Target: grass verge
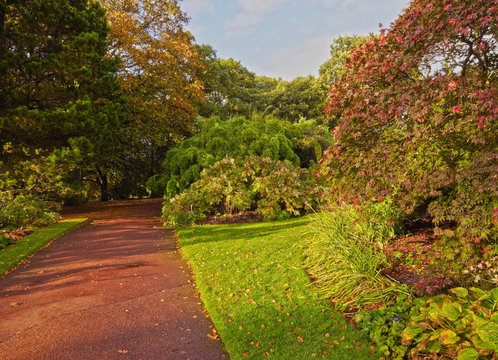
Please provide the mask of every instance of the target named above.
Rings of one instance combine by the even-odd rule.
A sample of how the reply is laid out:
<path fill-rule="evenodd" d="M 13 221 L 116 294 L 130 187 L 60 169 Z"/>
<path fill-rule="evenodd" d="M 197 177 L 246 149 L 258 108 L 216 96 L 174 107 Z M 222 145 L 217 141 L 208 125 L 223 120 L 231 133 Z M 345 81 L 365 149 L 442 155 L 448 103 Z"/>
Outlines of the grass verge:
<path fill-rule="evenodd" d="M 304 218 L 267 223 L 188 227 L 177 231 L 184 254 L 190 261 L 202 299 L 232 359 L 315 359 L 319 358 L 334 359 L 374 359 L 379 357 L 353 326 L 349 324 L 330 306 L 328 301 L 321 299 L 303 268 L 304 255 L 299 243 L 303 238 L 309 218 Z"/>
<path fill-rule="evenodd" d="M 14 244 L 0 251 L 0 275 L 5 275 L 18 265 L 19 263 L 35 253 L 56 238 L 88 220 L 87 218 L 77 218 L 75 219 L 66 219 L 41 229 L 37 230 L 32 234 L 24 238 L 20 239 Z"/>

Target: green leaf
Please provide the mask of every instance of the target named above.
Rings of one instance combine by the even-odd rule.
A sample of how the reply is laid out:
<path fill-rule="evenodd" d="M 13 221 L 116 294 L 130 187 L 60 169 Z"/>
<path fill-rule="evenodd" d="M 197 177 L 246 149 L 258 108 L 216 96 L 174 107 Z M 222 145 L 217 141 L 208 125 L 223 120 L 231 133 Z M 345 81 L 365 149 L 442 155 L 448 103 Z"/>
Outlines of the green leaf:
<path fill-rule="evenodd" d="M 471 348 L 465 348 L 467 349 L 462 349 L 458 354 L 457 360 L 473 360 L 478 359 L 479 355 L 477 351 L 475 349 Z"/>
<path fill-rule="evenodd" d="M 444 315 L 451 321 L 456 321 L 460 315 L 461 313 L 461 308 L 459 312 L 459 310 L 458 307 L 452 304 L 449 304 L 445 303 L 442 308 L 443 312 Z"/>
<path fill-rule="evenodd" d="M 467 289 L 460 287 L 452 289 L 450 291 L 459 297 L 464 298 L 466 298 L 468 295 L 469 294 Z"/>
<path fill-rule="evenodd" d="M 490 295 L 491 300 L 496 301 L 498 301 L 498 287 L 491 290 Z"/>
<path fill-rule="evenodd" d="M 473 287 L 471 288 L 470 289 L 471 293 L 473 294 L 475 298 L 480 298 L 480 297 L 488 295 L 488 293 L 487 292 L 483 290 L 478 288 Z"/>
<path fill-rule="evenodd" d="M 451 330 L 445 330 L 441 332 L 439 336 L 439 340 L 442 345 L 451 345 L 455 344 L 459 339 L 460 341 L 460 337 L 458 337 L 456 333 Z"/>
<path fill-rule="evenodd" d="M 439 353 L 439 352 L 441 349 L 441 343 L 440 345 L 439 341 L 434 341 L 432 342 L 431 342 L 427 345 L 426 350 L 432 352 Z"/>
<path fill-rule="evenodd" d="M 476 345 L 477 348 L 481 350 L 492 350 L 497 351 L 498 349 L 498 344 L 496 343 L 486 342 L 482 341 L 484 342 L 478 342 Z"/>
<path fill-rule="evenodd" d="M 494 322 L 488 321 L 484 322 L 478 325 L 477 330 L 476 328 L 477 333 L 482 340 L 486 342 L 489 342 L 498 344 L 498 324 Z"/>
<path fill-rule="evenodd" d="M 434 309 L 430 311 L 428 315 L 429 319 L 433 321 L 436 321 L 442 317 L 442 314 L 440 310 L 438 309 Z"/>
<path fill-rule="evenodd" d="M 496 312 L 492 314 L 491 317 L 491 321 L 498 323 L 498 312 Z"/>
<path fill-rule="evenodd" d="M 422 332 L 422 329 L 421 329 L 417 327 L 407 327 L 402 333 L 401 335 L 402 339 L 402 344 L 406 345 L 410 343 L 416 336 Z"/>

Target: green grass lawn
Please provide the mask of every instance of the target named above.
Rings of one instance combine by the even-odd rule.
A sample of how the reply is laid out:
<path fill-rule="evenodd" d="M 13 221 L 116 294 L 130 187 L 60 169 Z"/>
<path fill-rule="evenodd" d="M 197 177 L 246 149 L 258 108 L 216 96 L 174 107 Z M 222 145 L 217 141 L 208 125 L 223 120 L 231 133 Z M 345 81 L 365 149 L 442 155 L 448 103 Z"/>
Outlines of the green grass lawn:
<path fill-rule="evenodd" d="M 41 229 L 36 230 L 33 234 L 19 240 L 14 244 L 4 249 L 0 250 L 0 275 L 7 273 L 19 263 L 40 249 L 54 239 L 68 231 L 83 223 L 88 220 L 85 218 L 79 218 L 77 219 L 70 219 L 64 220 Z"/>
<path fill-rule="evenodd" d="M 362 338 L 353 326 L 349 324 L 329 305 L 328 301 L 319 298 L 317 292 L 303 268 L 303 257 L 300 245 L 306 234 L 307 217 L 291 220 L 266 223 L 190 227 L 177 230 L 184 254 L 191 262 L 202 299 L 232 359 L 315 359 L 320 358 L 344 360 L 349 359 L 371 359 L 380 358 L 372 350 L 369 342 Z"/>

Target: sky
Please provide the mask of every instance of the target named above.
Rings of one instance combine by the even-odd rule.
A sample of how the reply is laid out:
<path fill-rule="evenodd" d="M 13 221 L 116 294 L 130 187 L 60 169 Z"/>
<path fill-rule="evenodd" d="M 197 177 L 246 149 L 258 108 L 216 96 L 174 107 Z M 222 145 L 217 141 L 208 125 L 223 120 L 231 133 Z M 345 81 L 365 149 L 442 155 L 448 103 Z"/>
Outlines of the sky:
<path fill-rule="evenodd" d="M 239 60 L 241 64 L 256 74 L 291 80 L 299 76 L 318 75 L 319 66 L 329 57 L 332 40 L 341 35 L 353 34 L 362 35 L 379 32 L 379 22 L 387 28 L 408 4 L 410 0 L 182 0 L 181 7 L 191 19 L 187 28 L 194 36 L 197 44 L 210 44 L 217 52 L 218 57 Z"/>

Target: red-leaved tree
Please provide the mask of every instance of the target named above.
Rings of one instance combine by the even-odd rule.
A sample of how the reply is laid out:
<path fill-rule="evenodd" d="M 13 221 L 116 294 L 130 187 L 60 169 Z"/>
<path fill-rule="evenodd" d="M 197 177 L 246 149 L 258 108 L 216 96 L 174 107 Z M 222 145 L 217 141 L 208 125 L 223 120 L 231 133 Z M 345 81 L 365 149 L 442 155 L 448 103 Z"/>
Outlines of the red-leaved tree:
<path fill-rule="evenodd" d="M 330 165 L 333 181 L 332 187 L 344 198 L 368 198 L 391 194 L 399 198 L 406 213 L 429 214 L 435 224 L 450 223 L 458 224 L 456 234 L 461 239 L 473 239 L 477 236 L 496 245 L 498 164 L 497 138 L 498 88 L 497 26 L 498 8 L 495 0 L 413 0 L 389 29 L 382 29 L 379 37 L 372 37 L 350 54 L 343 78 L 330 89 L 326 113 L 329 118 L 339 119 L 334 131 L 335 145 L 330 151 Z"/>

